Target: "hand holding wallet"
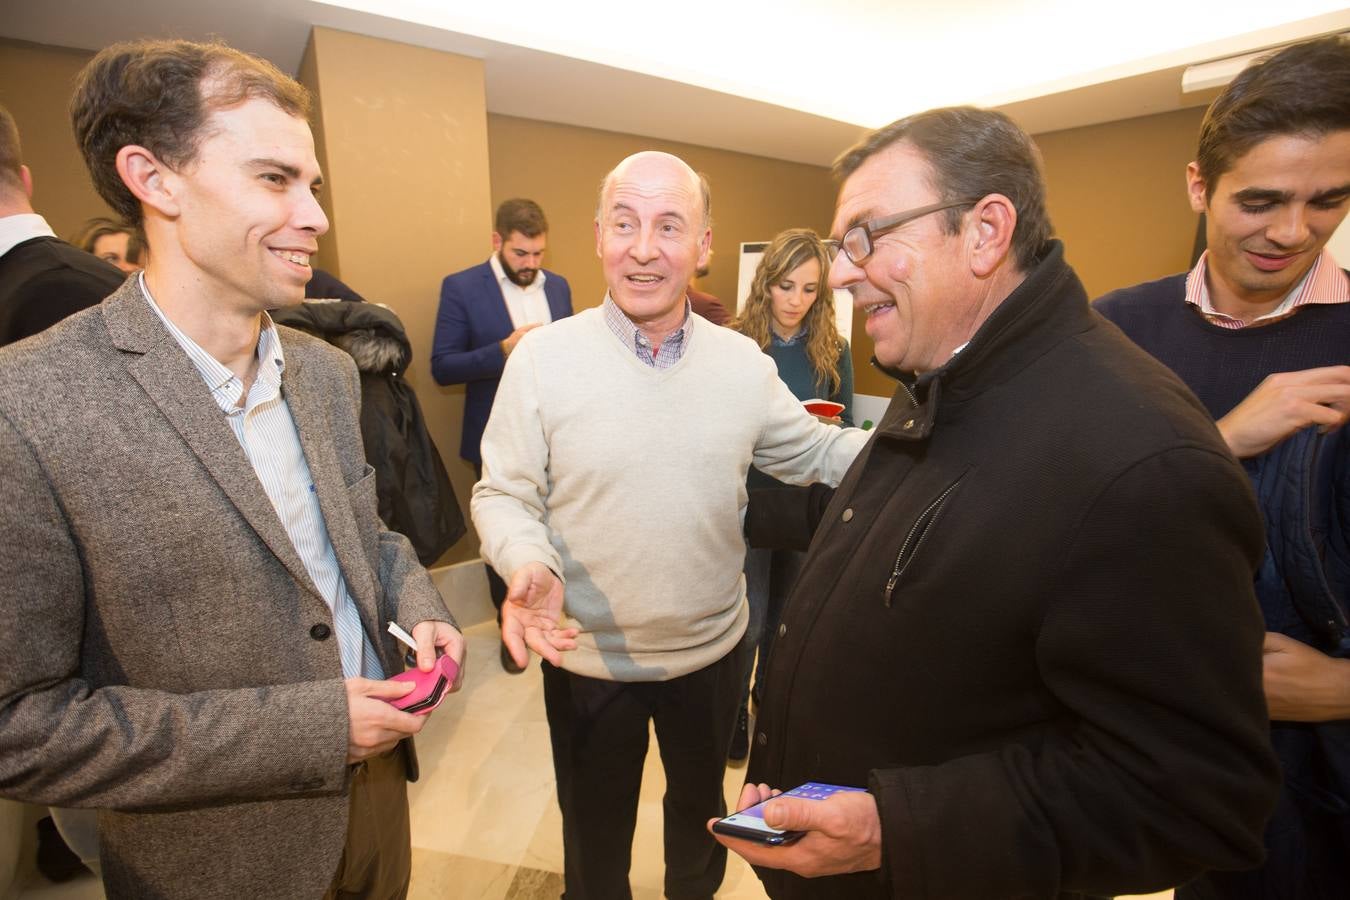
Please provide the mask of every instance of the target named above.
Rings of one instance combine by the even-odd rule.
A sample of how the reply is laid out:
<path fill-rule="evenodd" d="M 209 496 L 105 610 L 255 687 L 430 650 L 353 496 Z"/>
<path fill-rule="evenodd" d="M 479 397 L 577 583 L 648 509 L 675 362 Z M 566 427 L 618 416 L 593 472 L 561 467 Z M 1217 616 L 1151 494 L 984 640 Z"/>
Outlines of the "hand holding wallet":
<path fill-rule="evenodd" d="M 395 623 L 391 622 L 388 627 L 389 632 L 409 648 L 408 661 L 411 668 L 388 679 L 390 681 L 405 681 L 414 683 L 414 689 L 402 697 L 387 701 L 396 708 L 412 714 L 426 715 L 439 706 L 448 695 L 458 673 L 458 665 L 451 656 L 439 655 L 431 671 L 425 672 L 416 667 L 415 656 L 417 648 L 415 640 Z"/>

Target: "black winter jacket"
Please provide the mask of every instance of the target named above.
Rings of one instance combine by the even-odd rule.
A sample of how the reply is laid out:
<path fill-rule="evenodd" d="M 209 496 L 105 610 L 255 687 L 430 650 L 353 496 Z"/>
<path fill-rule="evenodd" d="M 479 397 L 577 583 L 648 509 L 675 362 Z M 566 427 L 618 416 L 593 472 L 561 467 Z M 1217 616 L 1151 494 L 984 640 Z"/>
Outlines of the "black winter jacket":
<path fill-rule="evenodd" d="M 367 460 L 376 471 L 379 512 L 388 527 L 409 537 L 423 565 L 431 565 L 466 532 L 466 523 L 438 451 L 429 434 L 415 393 L 403 378 L 412 357 L 412 349 L 401 321 L 389 308 L 369 303 L 319 300 L 271 312 L 274 322 L 303 330 L 345 349 L 357 363 L 362 385 L 361 427 Z"/>
<path fill-rule="evenodd" d="M 809 780 L 870 787 L 881 813 L 882 870 L 810 881 L 772 870 L 760 873 L 772 897 L 1020 898 L 1141 893 L 1173 887 L 1207 868 L 1246 868 L 1261 861 L 1261 829 L 1278 789 L 1261 688 L 1262 627 L 1251 577 L 1262 551 L 1261 524 L 1247 480 L 1194 396 L 1173 376 L 1090 310 L 1082 287 L 1057 243 L 950 363 L 900 388 L 873 436 L 825 507 L 771 656 L 747 779 L 786 789 Z M 812 522 L 751 505 L 749 527 L 753 542 L 791 545 L 783 528 Z"/>

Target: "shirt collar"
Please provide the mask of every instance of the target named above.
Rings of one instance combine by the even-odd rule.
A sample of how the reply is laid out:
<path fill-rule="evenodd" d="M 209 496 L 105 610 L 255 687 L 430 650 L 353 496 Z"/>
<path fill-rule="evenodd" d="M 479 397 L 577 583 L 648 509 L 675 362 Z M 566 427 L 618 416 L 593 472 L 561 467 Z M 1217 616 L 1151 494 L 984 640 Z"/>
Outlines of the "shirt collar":
<path fill-rule="evenodd" d="M 543 289 L 546 273 L 542 268 L 539 269 L 534 279 L 529 286 L 523 287 L 517 284 L 507 276 L 497 253 L 490 255 L 489 263 L 498 283 L 504 290 L 509 287 L 521 292 L 531 292 Z"/>
<path fill-rule="evenodd" d="M 791 338 L 784 339 L 770 326 L 770 331 L 771 341 L 773 345 L 783 347 L 791 347 L 804 341 L 807 335 L 807 328 L 800 328 Z"/>
<path fill-rule="evenodd" d="M 164 314 L 152 296 L 142 270 L 137 276 L 141 290 L 151 308 L 192 361 L 220 408 L 227 411 L 236 406 L 243 388 L 243 383 L 230 369 L 206 351 Z M 260 363 L 255 381 L 268 389 L 262 393 L 272 393 L 271 389 L 279 387 L 285 366 L 284 354 L 275 325 L 268 314 L 264 311 L 256 353 Z"/>
<path fill-rule="evenodd" d="M 43 216 L 35 213 L 26 213 L 0 217 L 0 256 L 6 254 L 16 245 L 38 237 L 55 237 L 55 234 Z"/>
<path fill-rule="evenodd" d="M 1208 251 L 1202 253 L 1194 268 L 1187 274 L 1185 300 L 1192 305 L 1210 322 L 1232 328 L 1239 328 L 1260 322 L 1282 318 L 1294 312 L 1297 307 L 1310 304 L 1332 304 L 1350 302 L 1350 282 L 1329 251 L 1324 248 L 1308 272 L 1285 296 L 1273 310 L 1247 323 L 1219 311 L 1213 305 L 1207 282 L 1207 269 Z"/>
<path fill-rule="evenodd" d="M 608 326 L 630 352 L 649 365 L 656 367 L 650 342 L 612 299 L 607 291 L 602 306 L 603 316 Z M 687 347 L 687 341 L 691 315 L 691 305 L 686 294 L 684 305 L 685 314 L 681 326 L 663 339 L 659 353 L 672 363 L 680 358 Z"/>

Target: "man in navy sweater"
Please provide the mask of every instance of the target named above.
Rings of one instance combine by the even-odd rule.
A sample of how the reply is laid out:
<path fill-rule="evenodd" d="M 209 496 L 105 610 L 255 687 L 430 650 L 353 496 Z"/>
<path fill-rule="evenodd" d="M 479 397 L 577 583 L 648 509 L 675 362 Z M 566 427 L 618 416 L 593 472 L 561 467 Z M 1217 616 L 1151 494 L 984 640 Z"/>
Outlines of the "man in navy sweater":
<path fill-rule="evenodd" d="M 1214 873 L 1178 891 L 1178 898 L 1344 898 L 1350 891 L 1350 692 L 1350 429 L 1344 429 L 1350 410 L 1350 278 L 1324 247 L 1350 208 L 1350 42 L 1338 36 L 1292 46 L 1244 71 L 1211 105 L 1202 124 L 1197 158 L 1186 169 L 1191 206 L 1206 215 L 1207 250 L 1190 272 L 1114 292 L 1098 300 L 1095 308 L 1179 375 L 1206 405 L 1228 445 L 1250 474 L 1266 520 L 1267 552 L 1255 582 L 1267 627 L 1263 668 L 1272 739 L 1283 768 L 1284 790 L 1266 835 L 1268 858 L 1263 868 L 1243 873 Z"/>

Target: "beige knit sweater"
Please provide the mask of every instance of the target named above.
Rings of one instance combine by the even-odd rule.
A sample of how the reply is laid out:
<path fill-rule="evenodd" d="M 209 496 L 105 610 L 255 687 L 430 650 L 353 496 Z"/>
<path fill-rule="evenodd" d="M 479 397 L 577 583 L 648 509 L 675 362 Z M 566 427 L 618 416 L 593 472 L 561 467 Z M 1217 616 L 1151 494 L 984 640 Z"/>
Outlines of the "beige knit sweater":
<path fill-rule="evenodd" d="M 789 483 L 838 482 L 866 440 L 865 432 L 821 424 L 806 412 L 778 377 L 773 362 L 749 339 L 693 315 L 684 358 L 668 370 L 648 367 L 611 332 L 597 308 L 528 333 L 509 357 L 482 442 L 483 478 L 474 488 L 471 511 L 485 557 L 506 580 L 526 562 L 540 561 L 564 577 L 566 613 L 581 630 L 578 649 L 563 654 L 563 668 L 584 676 L 622 681 L 667 680 L 712 664 L 732 649 L 743 634 L 748 620 L 741 572 L 745 550 L 741 529 L 747 499 L 746 474 L 751 464 Z"/>

